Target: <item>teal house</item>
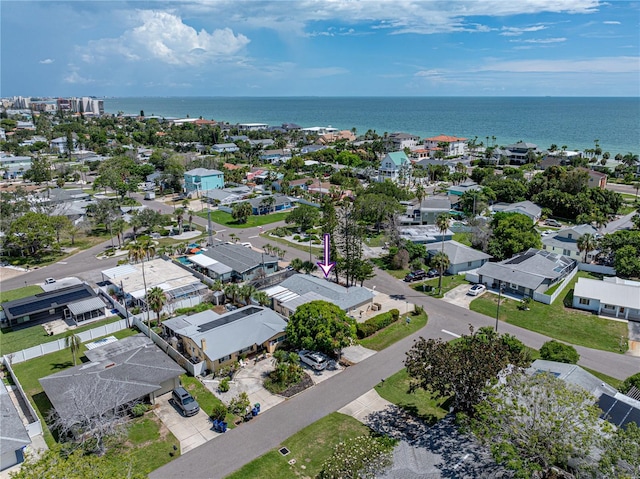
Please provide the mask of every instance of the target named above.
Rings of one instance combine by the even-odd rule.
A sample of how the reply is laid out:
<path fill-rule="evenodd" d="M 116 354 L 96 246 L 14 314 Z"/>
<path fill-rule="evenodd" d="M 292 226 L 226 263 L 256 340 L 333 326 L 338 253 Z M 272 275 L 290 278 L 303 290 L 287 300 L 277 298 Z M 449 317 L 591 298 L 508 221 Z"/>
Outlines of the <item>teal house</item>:
<path fill-rule="evenodd" d="M 402 182 L 406 182 L 411 175 L 412 169 L 412 164 L 403 150 L 389 153 L 382 159 L 378 173 L 378 181 L 384 181 L 388 179 L 395 182 L 402 179 Z"/>
<path fill-rule="evenodd" d="M 205 192 L 210 190 L 221 189 L 224 187 L 224 173 L 218 170 L 214 170 L 203 168 L 195 168 L 184 173 L 185 187 L 186 194 L 192 196 L 200 196 Z"/>

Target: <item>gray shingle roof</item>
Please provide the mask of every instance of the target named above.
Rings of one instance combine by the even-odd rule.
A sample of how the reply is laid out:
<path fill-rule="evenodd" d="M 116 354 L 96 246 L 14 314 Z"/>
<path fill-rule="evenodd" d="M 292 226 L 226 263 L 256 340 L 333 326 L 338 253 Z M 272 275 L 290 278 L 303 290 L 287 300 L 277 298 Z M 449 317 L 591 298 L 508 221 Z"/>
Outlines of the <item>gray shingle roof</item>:
<path fill-rule="evenodd" d="M 477 250 L 453 240 L 444 242 L 444 251 L 447 255 L 452 265 L 462 264 L 475 261 L 492 258 L 492 256 Z M 442 244 L 433 243 L 428 246 L 428 252 L 434 254 L 441 251 Z"/>
<path fill-rule="evenodd" d="M 203 254 L 223 264 L 228 266 L 240 274 L 262 265 L 263 259 L 265 264 L 273 263 L 277 263 L 278 258 L 270 255 L 257 252 L 238 244 L 220 244 L 209 247 Z"/>
<path fill-rule="evenodd" d="M 577 365 L 571 364 L 567 364 L 548 360 L 536 359 L 527 370 L 527 373 L 532 374 L 538 372 L 547 372 L 552 374 L 558 378 L 572 384 L 579 386 L 588 391 L 593 395 L 598 396 L 603 393 L 615 394 L 617 390 Z"/>
<path fill-rule="evenodd" d="M 4 383 L 0 380 L 0 415 L 1 419 L 0 436 L 0 456 L 4 457 L 4 454 L 11 453 L 24 447 L 31 443 L 30 437 L 25 428 L 17 410 L 10 397 L 7 389 Z"/>
<path fill-rule="evenodd" d="M 337 305 L 343 310 L 347 311 L 373 299 L 373 293 L 366 288 L 354 286 L 347 288 L 333 282 L 310 275 L 295 274 L 284 281 L 279 285 L 302 296 L 313 293 L 327 301 Z"/>

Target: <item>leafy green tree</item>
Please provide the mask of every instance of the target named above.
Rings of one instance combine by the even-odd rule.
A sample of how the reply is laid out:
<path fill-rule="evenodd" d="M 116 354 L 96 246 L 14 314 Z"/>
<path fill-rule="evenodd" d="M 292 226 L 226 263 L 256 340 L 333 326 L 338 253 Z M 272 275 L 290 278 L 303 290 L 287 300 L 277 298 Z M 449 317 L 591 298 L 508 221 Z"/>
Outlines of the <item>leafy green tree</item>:
<path fill-rule="evenodd" d="M 247 218 L 252 215 L 252 208 L 250 202 L 240 202 L 242 203 L 237 203 L 233 205 L 232 212 L 232 216 L 238 223 L 242 224 L 247 222 Z"/>
<path fill-rule="evenodd" d="M 531 363 L 523 344 L 511 335 L 500 335 L 488 326 L 475 331 L 470 327 L 470 335 L 464 335 L 456 342 L 445 342 L 440 339 L 428 339 L 420 338 L 407 353 L 405 366 L 411 379 L 410 392 L 420 389 L 436 394 L 444 398 L 453 396 L 453 406 L 456 411 L 473 414 L 475 405 L 481 400 L 485 386 L 497 380 L 497 374 L 510 364 L 516 367 L 526 367 Z"/>
<path fill-rule="evenodd" d="M 5 248 L 10 251 L 15 250 L 19 251 L 22 256 L 40 256 L 42 253 L 53 245 L 55 237 L 55 231 L 51 223 L 50 218 L 46 214 L 33 212 L 28 212 L 13 221 L 10 225 L 6 233 L 4 240 Z"/>
<path fill-rule="evenodd" d="M 539 234 L 535 229 L 531 219 L 525 215 L 518 213 L 501 213 L 494 214 L 491 224 L 493 233 L 488 245 L 488 253 L 500 260 L 512 257 L 515 254 L 525 251 L 530 248 L 541 248 L 541 239 Z"/>
<path fill-rule="evenodd" d="M 356 338 L 356 331 L 355 320 L 347 316 L 345 312 L 336 305 L 325 301 L 318 300 L 309 302 L 298 307 L 295 313 L 290 317 L 286 328 L 287 340 L 294 347 L 333 354 L 338 353 L 343 348 L 350 345 L 352 340 Z"/>
<path fill-rule="evenodd" d="M 618 275 L 625 277 L 640 277 L 640 257 L 638 254 L 638 249 L 631 245 L 626 245 L 616 251 L 614 259 L 614 266 Z"/>
<path fill-rule="evenodd" d="M 374 267 L 373 263 L 369 260 L 365 259 L 360 259 L 354 263 L 355 270 L 353 273 L 353 279 L 360 282 L 360 286 L 362 287 L 365 280 L 372 279 L 375 275 Z"/>
<path fill-rule="evenodd" d="M 551 340 L 544 343 L 540 350 L 540 355 L 541 359 L 571 364 L 577 364 L 580 357 L 577 351 L 573 346 L 559 342 L 555 340 Z"/>
<path fill-rule="evenodd" d="M 640 476 L 640 428 L 635 422 L 629 422 L 623 428 L 618 428 L 612 436 L 604 440 L 601 447 L 602 451 L 601 458 L 598 465 L 598 471 L 606 477 L 614 477 L 620 479 L 638 479 Z"/>
<path fill-rule="evenodd" d="M 302 204 L 291 211 L 284 221 L 288 224 L 296 224 L 300 230 L 305 232 L 313 227 L 320 220 L 320 213 L 317 208 L 307 205 Z"/>
<path fill-rule="evenodd" d="M 625 379 L 625 380 L 620 388 L 620 391 L 626 394 L 630 391 L 632 387 L 634 387 L 640 390 L 640 372 L 639 372 Z"/>
<path fill-rule="evenodd" d="M 504 384 L 488 388 L 484 400 L 476 406 L 472 429 L 481 440 L 490 446 L 495 459 L 515 471 L 515 477 L 522 478 L 547 477 L 553 466 L 568 470 L 570 461 L 586 460 L 601 436 L 611 429 L 609 424 L 599 419 L 601 411 L 595 404 L 595 398 L 585 389 L 569 384 L 546 373 L 530 375 L 518 372 L 507 376 Z"/>
<path fill-rule="evenodd" d="M 50 216 L 50 222 L 55 232 L 56 240 L 57 243 L 60 244 L 60 239 L 61 233 L 69 230 L 73 225 L 71 221 L 65 216 L 60 215 L 58 216 Z"/>
<path fill-rule="evenodd" d="M 23 176 L 25 180 L 29 180 L 32 181 L 38 185 L 51 181 L 52 177 L 51 163 L 47 158 L 43 157 L 36 157 L 32 159 L 32 160 L 30 169 L 25 172 Z"/>
<path fill-rule="evenodd" d="M 322 465 L 322 469 L 319 475 L 319 479 L 335 479 L 352 478 L 373 479 L 380 476 L 392 463 L 393 440 L 383 437 L 362 435 L 341 442 L 335 446 L 332 454 Z"/>

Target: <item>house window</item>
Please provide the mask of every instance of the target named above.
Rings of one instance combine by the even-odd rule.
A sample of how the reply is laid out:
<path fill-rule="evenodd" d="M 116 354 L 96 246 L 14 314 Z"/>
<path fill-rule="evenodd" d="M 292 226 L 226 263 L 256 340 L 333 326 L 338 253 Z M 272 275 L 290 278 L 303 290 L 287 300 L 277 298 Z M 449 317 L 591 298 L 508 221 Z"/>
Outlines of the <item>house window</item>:
<path fill-rule="evenodd" d="M 518 290 L 519 286 L 518 285 L 513 283 L 509 283 L 509 288 L 514 290 Z"/>
<path fill-rule="evenodd" d="M 579 303 L 579 304 L 584 305 L 589 305 L 590 303 L 590 299 L 586 298 L 580 298 Z"/>
<path fill-rule="evenodd" d="M 569 251 L 571 250 L 563 249 L 563 255 L 565 256 L 569 256 L 571 252 Z"/>
<path fill-rule="evenodd" d="M 572 233 L 569 233 L 568 235 L 568 239 L 572 239 Z"/>
<path fill-rule="evenodd" d="M 468 263 L 467 261 L 467 266 L 470 267 L 472 266 L 472 262 L 470 260 Z"/>
<path fill-rule="evenodd" d="M 231 359 L 231 355 L 228 355 L 224 357 L 219 359 L 218 362 L 221 364 Z"/>
<path fill-rule="evenodd" d="M 615 306 L 613 305 L 606 304 L 602 307 L 605 309 L 611 310 L 615 310 Z"/>

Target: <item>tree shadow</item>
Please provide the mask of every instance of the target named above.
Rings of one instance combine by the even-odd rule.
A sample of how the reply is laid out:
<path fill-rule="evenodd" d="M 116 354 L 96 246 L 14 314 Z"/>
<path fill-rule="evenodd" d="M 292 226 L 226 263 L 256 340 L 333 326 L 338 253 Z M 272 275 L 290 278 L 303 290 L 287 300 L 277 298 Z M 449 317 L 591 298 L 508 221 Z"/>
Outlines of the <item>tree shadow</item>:
<path fill-rule="evenodd" d="M 391 472 L 387 477 L 428 477 L 432 474 L 445 478 L 509 478 L 514 475 L 493 461 L 489 450 L 481 445 L 472 437 L 460 432 L 453 416 L 449 415 L 432 426 L 396 406 L 392 405 L 385 409 L 371 414 L 365 419 L 367 425 L 374 431 L 400 441 L 394 452 L 394 464 Z"/>
<path fill-rule="evenodd" d="M 66 362 L 54 363 L 51 364 L 51 368 L 55 370 L 55 369 L 62 370 L 69 368 L 73 366 L 73 362 L 71 361 L 64 361 Z"/>

